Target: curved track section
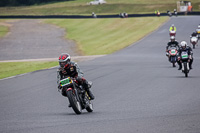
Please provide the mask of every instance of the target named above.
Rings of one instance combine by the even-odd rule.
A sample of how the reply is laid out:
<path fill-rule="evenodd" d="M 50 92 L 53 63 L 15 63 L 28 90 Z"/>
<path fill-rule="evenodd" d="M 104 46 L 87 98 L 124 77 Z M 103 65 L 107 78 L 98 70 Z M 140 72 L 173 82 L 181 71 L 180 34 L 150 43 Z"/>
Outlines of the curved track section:
<path fill-rule="evenodd" d="M 57 92 L 56 85 L 56 69 L 46 70 L 30 73 L 26 75 L 0 81 L 0 103 L 1 107 L 0 116 L 0 132 L 19 133 L 36 133 L 40 132 L 45 133 L 65 132 L 72 133 L 86 133 L 90 132 L 97 133 L 128 133 L 132 132 L 143 133 L 196 133 L 200 131 L 200 95 L 200 82 L 200 46 L 194 50 L 194 57 L 193 70 L 190 71 L 188 78 L 185 78 L 183 73 L 172 67 L 165 55 L 165 47 L 169 39 L 168 28 L 173 22 L 177 28 L 177 41 L 184 40 L 189 41 L 189 36 L 196 28 L 200 21 L 200 17 L 194 16 L 189 17 L 181 17 L 173 18 L 159 29 L 135 44 L 111 55 L 106 56 L 90 61 L 79 63 L 85 74 L 86 78 L 93 81 L 93 91 L 96 97 L 94 104 L 94 113 L 88 113 L 85 111 L 80 115 L 76 115 L 73 110 L 67 107 L 68 103 L 67 99 L 63 97 Z"/>
<path fill-rule="evenodd" d="M 76 48 L 76 44 L 71 40 L 66 40 L 64 37 L 66 33 L 65 33 L 64 29 L 62 29 L 52 25 L 43 23 L 39 20 L 35 19 L 20 19 L 22 20 L 18 20 L 10 22 L 6 22 L 6 24 L 10 24 L 10 30 L 11 32 L 5 37 L 0 39 L 0 60 L 11 60 L 32 59 L 49 58 L 53 58 L 57 57 L 61 53 L 67 52 L 74 56 L 79 54 L 77 50 L 75 50 Z"/>

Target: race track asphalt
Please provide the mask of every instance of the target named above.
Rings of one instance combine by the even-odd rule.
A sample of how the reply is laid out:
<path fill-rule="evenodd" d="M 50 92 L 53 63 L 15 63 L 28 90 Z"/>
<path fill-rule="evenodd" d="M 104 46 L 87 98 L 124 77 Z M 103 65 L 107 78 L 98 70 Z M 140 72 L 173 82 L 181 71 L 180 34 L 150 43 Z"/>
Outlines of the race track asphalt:
<path fill-rule="evenodd" d="M 43 70 L 34 72 L 8 79 L 0 80 L 0 132 L 3 133 L 92 133 L 200 133 L 200 45 L 194 51 L 194 59 L 193 68 L 190 72 L 188 78 L 185 78 L 183 73 L 175 68 L 169 63 L 165 54 L 165 48 L 169 38 L 168 30 L 172 22 L 177 28 L 177 41 L 185 40 L 189 43 L 189 36 L 197 27 L 200 21 L 200 16 L 179 16 L 173 17 L 156 31 L 134 44 L 122 50 L 115 53 L 88 61 L 80 62 L 80 66 L 85 73 L 86 79 L 93 81 L 92 91 L 96 97 L 94 101 L 94 113 L 89 113 L 85 111 L 80 115 L 76 115 L 71 108 L 68 108 L 68 100 L 57 91 L 56 78 L 56 68 L 47 70 Z"/>
<path fill-rule="evenodd" d="M 65 37 L 65 30 L 55 26 L 48 24 L 43 23 L 41 20 L 35 19 L 22 19 L 20 20 L 9 21 L 5 23 L 11 25 L 10 28 L 9 26 L 10 31 L 6 37 L 0 39 L 0 61 L 3 60 L 13 60 L 30 59 L 51 58 L 56 58 L 61 54 L 59 53 L 63 53 L 67 51 L 70 55 L 74 56 L 76 55 L 80 55 L 80 54 L 77 49 L 76 51 L 76 46 L 74 42 L 70 40 L 66 40 Z"/>

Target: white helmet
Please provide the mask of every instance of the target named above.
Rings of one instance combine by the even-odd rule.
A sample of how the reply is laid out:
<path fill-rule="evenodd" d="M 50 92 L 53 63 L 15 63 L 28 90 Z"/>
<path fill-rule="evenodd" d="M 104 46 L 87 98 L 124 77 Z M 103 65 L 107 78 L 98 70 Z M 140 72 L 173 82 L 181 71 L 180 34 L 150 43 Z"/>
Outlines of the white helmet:
<path fill-rule="evenodd" d="M 198 29 L 200 29 L 200 25 L 198 25 Z"/>
<path fill-rule="evenodd" d="M 186 41 L 182 41 L 181 43 L 181 47 L 184 48 L 186 48 L 187 44 L 187 42 Z"/>
<path fill-rule="evenodd" d="M 173 27 L 174 27 L 174 24 L 170 25 Z"/>

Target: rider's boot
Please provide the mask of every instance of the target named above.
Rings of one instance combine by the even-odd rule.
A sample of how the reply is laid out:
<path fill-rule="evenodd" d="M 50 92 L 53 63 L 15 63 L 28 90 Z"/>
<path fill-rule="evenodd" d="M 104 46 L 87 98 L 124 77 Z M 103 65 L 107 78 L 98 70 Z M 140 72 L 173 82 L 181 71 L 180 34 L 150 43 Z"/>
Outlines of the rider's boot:
<path fill-rule="evenodd" d="M 95 97 L 94 96 L 90 89 L 92 85 L 92 82 L 88 82 L 90 83 L 86 82 L 86 84 L 85 88 L 87 92 L 89 97 L 90 97 L 90 100 L 94 100 Z"/>
<path fill-rule="evenodd" d="M 181 70 L 182 68 L 182 66 L 180 64 L 178 70 Z"/>
<path fill-rule="evenodd" d="M 189 68 L 192 69 L 192 65 L 190 63 Z"/>
<path fill-rule="evenodd" d="M 90 100 L 93 100 L 95 98 L 90 89 L 92 85 L 92 82 L 90 81 L 88 82 L 87 80 L 83 80 L 83 86 L 87 93 L 90 98 Z"/>
<path fill-rule="evenodd" d="M 181 70 L 182 68 L 181 62 L 179 61 L 177 61 L 177 63 L 179 66 L 178 70 Z"/>

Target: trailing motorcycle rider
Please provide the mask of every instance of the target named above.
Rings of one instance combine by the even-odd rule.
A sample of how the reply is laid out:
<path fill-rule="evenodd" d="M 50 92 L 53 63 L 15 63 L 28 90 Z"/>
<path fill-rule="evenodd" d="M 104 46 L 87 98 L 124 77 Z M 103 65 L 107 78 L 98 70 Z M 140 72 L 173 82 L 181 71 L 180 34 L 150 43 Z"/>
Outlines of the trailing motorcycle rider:
<path fill-rule="evenodd" d="M 167 45 L 166 48 L 166 55 L 169 59 L 169 47 L 176 47 L 179 52 L 179 42 L 178 44 L 177 39 L 176 41 L 174 36 L 172 36 L 171 35 L 170 40 Z"/>
<path fill-rule="evenodd" d="M 199 24 L 197 29 L 196 30 L 197 36 L 198 34 L 198 39 L 200 39 L 200 24 Z"/>
<path fill-rule="evenodd" d="M 199 37 L 196 35 L 199 35 L 195 32 L 193 32 L 190 37 Z"/>
<path fill-rule="evenodd" d="M 194 41 L 195 43 L 198 47 L 198 36 L 197 32 L 193 32 L 190 37 L 190 38 L 191 45 Z M 193 48 L 194 48 L 194 47 L 193 46 Z"/>
<path fill-rule="evenodd" d="M 181 58 L 179 57 L 181 57 L 181 53 L 183 52 L 187 52 L 189 57 L 189 68 L 192 69 L 193 57 L 192 58 L 193 54 L 191 47 L 188 46 L 186 41 L 182 41 L 181 44 L 181 46 L 178 53 L 178 61 L 177 62 L 179 66 L 179 69 L 177 70 L 181 70 L 182 68 L 181 62 Z"/>
<path fill-rule="evenodd" d="M 57 73 L 58 73 L 57 78 L 58 88 L 60 91 L 61 87 L 59 83 L 60 80 L 64 78 L 64 76 L 69 76 L 73 78 L 77 81 L 79 82 L 77 83 L 83 86 L 83 87 L 87 92 L 91 100 L 95 99 L 94 98 L 94 96 L 91 91 L 91 89 L 90 91 L 91 86 L 85 78 L 83 78 L 83 73 L 80 69 L 77 63 L 71 61 L 70 55 L 66 53 L 59 55 L 59 67 Z M 65 92 L 62 92 L 62 95 L 65 96 L 66 96 Z M 70 105 L 69 106 L 70 108 Z"/>

